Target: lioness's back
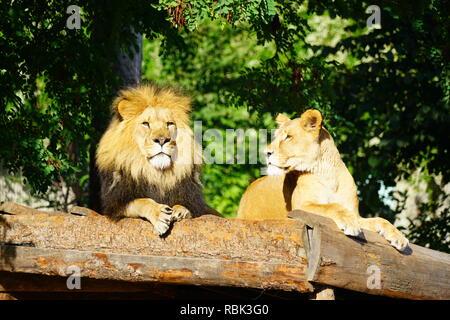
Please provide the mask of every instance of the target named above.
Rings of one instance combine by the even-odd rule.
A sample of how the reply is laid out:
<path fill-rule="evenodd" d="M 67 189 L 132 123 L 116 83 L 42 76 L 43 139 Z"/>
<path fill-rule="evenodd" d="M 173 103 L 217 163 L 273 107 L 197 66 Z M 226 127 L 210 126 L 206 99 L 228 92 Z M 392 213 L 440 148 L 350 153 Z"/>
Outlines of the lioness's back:
<path fill-rule="evenodd" d="M 293 189 L 295 188 L 298 175 L 294 172 L 283 175 L 275 176 L 265 176 L 254 181 L 247 189 L 241 199 L 238 211 L 237 218 L 255 220 L 282 219 L 287 219 L 287 213 L 292 209 L 291 204 L 291 200 Z M 267 210 L 269 206 L 271 210 Z"/>

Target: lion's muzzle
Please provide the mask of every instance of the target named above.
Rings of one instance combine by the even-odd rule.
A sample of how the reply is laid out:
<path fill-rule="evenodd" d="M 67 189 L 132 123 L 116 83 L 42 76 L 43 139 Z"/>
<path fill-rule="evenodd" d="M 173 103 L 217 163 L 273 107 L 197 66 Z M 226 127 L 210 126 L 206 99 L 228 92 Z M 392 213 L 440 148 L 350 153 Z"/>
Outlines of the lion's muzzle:
<path fill-rule="evenodd" d="M 150 158 L 149 159 L 150 164 L 157 169 L 162 170 L 166 169 L 172 165 L 172 160 L 170 156 L 162 152 Z"/>

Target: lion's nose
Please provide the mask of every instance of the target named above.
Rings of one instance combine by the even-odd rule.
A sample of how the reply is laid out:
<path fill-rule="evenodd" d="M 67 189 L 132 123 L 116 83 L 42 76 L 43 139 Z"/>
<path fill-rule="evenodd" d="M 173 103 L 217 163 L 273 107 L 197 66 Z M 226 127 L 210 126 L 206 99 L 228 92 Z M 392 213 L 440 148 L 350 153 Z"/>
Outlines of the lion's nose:
<path fill-rule="evenodd" d="M 269 157 L 273 154 L 273 151 L 270 151 L 266 150 L 266 154 L 268 158 Z"/>
<path fill-rule="evenodd" d="M 157 138 L 153 140 L 155 143 L 159 143 L 161 146 L 165 144 L 166 143 L 170 142 L 172 140 L 169 138 L 164 137 L 161 137 Z"/>

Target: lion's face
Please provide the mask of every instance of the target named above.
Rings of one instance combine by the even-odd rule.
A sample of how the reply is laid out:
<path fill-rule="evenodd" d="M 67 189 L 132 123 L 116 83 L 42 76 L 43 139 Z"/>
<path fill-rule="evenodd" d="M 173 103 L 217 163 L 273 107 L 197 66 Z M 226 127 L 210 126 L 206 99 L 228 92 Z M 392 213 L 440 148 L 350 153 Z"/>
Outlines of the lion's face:
<path fill-rule="evenodd" d="M 96 163 L 100 172 L 104 175 L 120 176 L 124 179 L 132 178 L 134 182 L 145 183 L 155 188 L 162 194 L 179 184 L 182 179 L 192 177 L 192 181 L 198 181 L 200 168 L 203 162 L 201 148 L 195 140 L 193 132 L 189 124 L 191 107 L 189 97 L 183 95 L 172 88 L 149 85 L 141 85 L 134 88 L 122 90 L 111 106 L 113 115 L 109 126 L 100 141 L 96 155 Z"/>
<path fill-rule="evenodd" d="M 177 146 L 176 142 L 177 136 L 177 125 L 175 117 L 171 110 L 162 107 L 160 108 L 148 108 L 134 119 L 135 131 L 135 136 L 136 142 L 142 154 L 155 169 L 163 170 L 171 167 L 176 156 Z"/>
<path fill-rule="evenodd" d="M 319 111 L 315 110 L 307 110 L 298 118 L 291 120 L 284 115 L 280 114 L 277 118 L 278 128 L 275 132 L 275 137 L 271 143 L 265 148 L 266 158 L 269 175 L 277 175 L 282 174 L 287 170 L 310 171 L 317 161 L 320 150 L 319 137 L 322 121 L 322 117 Z"/>

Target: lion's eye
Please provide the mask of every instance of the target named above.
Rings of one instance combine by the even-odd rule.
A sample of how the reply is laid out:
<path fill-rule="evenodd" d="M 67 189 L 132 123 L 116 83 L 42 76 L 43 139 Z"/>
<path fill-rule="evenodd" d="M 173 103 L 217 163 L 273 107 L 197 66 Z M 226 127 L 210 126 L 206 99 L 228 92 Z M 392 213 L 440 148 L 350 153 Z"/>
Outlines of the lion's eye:
<path fill-rule="evenodd" d="M 291 135 L 287 135 L 285 139 L 285 140 L 289 140 L 293 137 Z"/>
<path fill-rule="evenodd" d="M 170 126 L 175 125 L 175 123 L 170 121 L 168 122 L 167 123 L 168 128 Z"/>
<path fill-rule="evenodd" d="M 142 122 L 142 126 L 146 127 L 147 128 L 151 127 L 150 126 L 149 122 L 145 121 L 146 122 Z"/>

